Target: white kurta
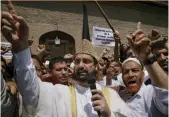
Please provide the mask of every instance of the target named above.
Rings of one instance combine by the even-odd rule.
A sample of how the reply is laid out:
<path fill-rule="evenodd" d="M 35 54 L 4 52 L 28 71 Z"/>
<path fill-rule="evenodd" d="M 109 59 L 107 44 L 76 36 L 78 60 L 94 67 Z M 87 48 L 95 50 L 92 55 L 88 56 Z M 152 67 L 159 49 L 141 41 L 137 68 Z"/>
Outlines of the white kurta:
<path fill-rule="evenodd" d="M 37 103 L 37 107 L 34 109 L 35 117 L 72 117 L 71 106 L 71 96 L 70 91 L 68 86 L 58 84 L 54 85 L 50 83 L 43 82 L 37 77 L 34 66 L 33 67 L 32 61 L 30 57 L 30 51 L 31 50 L 27 49 L 14 55 L 15 60 L 14 58 L 15 65 L 17 65 L 16 69 L 17 77 L 17 84 L 20 91 L 22 95 L 24 103 L 27 105 L 30 105 L 35 106 Z M 90 88 L 81 87 L 80 85 L 76 84 L 75 87 L 76 96 L 77 116 L 80 117 L 97 117 L 97 112 L 94 111 L 92 106 L 91 97 L 91 93 Z M 124 116 L 122 115 L 130 116 L 130 111 L 128 107 L 115 91 L 111 89 L 110 92 L 111 99 L 110 103 L 111 117 L 115 117 L 114 112 L 118 115 L 122 117 Z M 97 89 L 101 89 L 101 85 L 97 85 Z M 38 92 L 39 89 L 39 94 Z"/>
<path fill-rule="evenodd" d="M 44 117 L 48 116 L 53 117 L 70 117 L 72 116 L 71 109 L 71 100 L 70 91 L 68 87 L 69 86 L 59 85 L 52 86 L 52 84 L 46 83 L 42 83 L 41 81 L 40 95 L 39 102 L 36 113 L 37 113 L 37 116 Z M 90 88 L 86 88 L 79 86 L 81 85 L 76 84 L 75 86 L 76 92 L 76 96 L 77 112 L 77 116 L 80 117 L 97 117 L 97 112 L 93 110 L 91 99 L 91 93 Z M 130 114 L 130 112 L 128 108 L 125 103 L 121 100 L 119 96 L 116 92 L 117 91 L 110 90 L 111 92 L 111 107 L 112 117 L 115 117 L 113 113 L 115 112 L 123 114 L 127 116 L 131 115 Z M 101 85 L 97 85 L 97 89 L 101 89 Z"/>

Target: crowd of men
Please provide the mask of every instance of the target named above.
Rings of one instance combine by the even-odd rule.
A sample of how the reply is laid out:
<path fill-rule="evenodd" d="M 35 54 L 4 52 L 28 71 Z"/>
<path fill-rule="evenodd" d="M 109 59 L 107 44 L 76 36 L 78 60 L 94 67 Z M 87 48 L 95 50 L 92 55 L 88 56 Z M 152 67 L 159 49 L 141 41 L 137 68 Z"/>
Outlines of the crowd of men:
<path fill-rule="evenodd" d="M 144 31 L 138 28 L 131 34 L 125 36 L 129 43 L 121 44 L 120 39 L 120 35 L 117 31 L 113 34 L 117 43 L 113 54 L 111 53 L 109 48 L 104 49 L 100 56 L 96 56 L 95 52 L 90 41 L 83 36 L 81 52 L 73 54 L 67 54 L 63 57 L 57 57 L 51 58 L 48 65 L 42 62 L 40 58 L 36 55 L 31 54 L 28 41 L 29 33 L 29 26 L 23 17 L 17 15 L 14 8 L 11 3 L 8 6 L 9 12 L 5 11 L 1 13 L 1 32 L 6 39 L 12 44 L 13 57 L 10 63 L 7 64 L 2 55 L 10 49 L 2 46 L 1 49 L 1 116 L 4 117 L 61 117 L 98 117 L 96 116 L 105 117 L 168 117 L 168 39 L 161 37 L 158 30 L 152 30 L 148 36 L 145 35 Z"/>

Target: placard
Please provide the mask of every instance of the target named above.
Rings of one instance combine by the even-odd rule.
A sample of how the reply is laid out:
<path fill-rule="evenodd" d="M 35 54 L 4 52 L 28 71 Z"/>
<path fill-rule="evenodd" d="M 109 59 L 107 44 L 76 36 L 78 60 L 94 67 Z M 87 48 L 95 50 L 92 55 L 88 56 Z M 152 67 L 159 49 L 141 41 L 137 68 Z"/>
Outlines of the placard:
<path fill-rule="evenodd" d="M 111 29 L 98 27 L 94 26 L 93 25 L 93 29 L 92 44 L 95 46 L 103 46 L 114 47 L 115 46 L 115 42 L 113 33 Z"/>

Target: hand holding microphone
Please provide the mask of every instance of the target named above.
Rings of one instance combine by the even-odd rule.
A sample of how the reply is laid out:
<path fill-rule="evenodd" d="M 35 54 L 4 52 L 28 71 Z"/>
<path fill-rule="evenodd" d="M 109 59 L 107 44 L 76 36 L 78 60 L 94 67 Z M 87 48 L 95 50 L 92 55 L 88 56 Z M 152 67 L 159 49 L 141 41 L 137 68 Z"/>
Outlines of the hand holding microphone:
<path fill-rule="evenodd" d="M 106 100 L 103 94 L 100 90 L 97 90 L 95 82 L 96 82 L 96 77 L 94 75 L 90 75 L 92 76 L 89 76 L 87 80 L 91 90 L 92 95 L 91 99 L 92 101 L 92 105 L 95 111 L 97 111 L 99 117 L 101 116 L 104 117 L 110 117 L 111 113 Z"/>

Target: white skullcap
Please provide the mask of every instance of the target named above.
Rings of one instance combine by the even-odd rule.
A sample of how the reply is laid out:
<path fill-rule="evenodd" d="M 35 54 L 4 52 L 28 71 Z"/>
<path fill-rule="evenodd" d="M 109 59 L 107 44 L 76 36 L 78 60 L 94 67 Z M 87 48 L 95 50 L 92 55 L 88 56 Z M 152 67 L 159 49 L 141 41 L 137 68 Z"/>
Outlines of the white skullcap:
<path fill-rule="evenodd" d="M 122 67 L 126 62 L 130 61 L 133 61 L 137 63 L 143 68 L 143 66 L 137 58 L 129 58 L 123 61 L 125 62 L 122 63 Z"/>
<path fill-rule="evenodd" d="M 73 55 L 71 54 L 67 54 L 63 57 L 66 59 L 71 58 L 73 58 Z"/>
<path fill-rule="evenodd" d="M 73 61 L 70 65 L 70 66 L 73 70 L 75 65 Z"/>

